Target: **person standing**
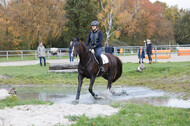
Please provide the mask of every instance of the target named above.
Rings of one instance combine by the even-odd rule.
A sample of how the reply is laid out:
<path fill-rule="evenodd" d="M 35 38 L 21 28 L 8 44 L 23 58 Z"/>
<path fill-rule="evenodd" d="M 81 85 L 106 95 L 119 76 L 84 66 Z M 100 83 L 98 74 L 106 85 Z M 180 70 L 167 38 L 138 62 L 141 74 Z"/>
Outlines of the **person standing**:
<path fill-rule="evenodd" d="M 37 49 L 38 53 L 38 57 L 40 58 L 40 64 L 42 67 L 42 58 L 44 62 L 44 66 L 46 66 L 46 56 L 45 51 L 46 51 L 44 46 L 43 45 L 41 41 L 40 44 Z"/>
<path fill-rule="evenodd" d="M 145 58 L 145 53 L 143 47 L 140 47 L 138 54 L 139 62 L 139 64 L 143 63 L 143 59 Z"/>
<path fill-rule="evenodd" d="M 152 56 L 151 58 L 152 52 L 152 43 L 150 39 L 147 39 L 147 44 L 146 51 L 148 56 L 149 62 L 149 64 L 152 64 Z"/>
<path fill-rule="evenodd" d="M 69 47 L 69 54 L 70 62 L 73 62 L 73 57 L 71 56 L 73 45 L 72 47 L 72 42 L 71 40 Z"/>
<path fill-rule="evenodd" d="M 103 72 L 104 74 L 105 70 L 103 66 L 102 57 L 101 59 L 102 49 L 102 44 L 103 36 L 102 32 L 98 29 L 99 23 L 98 21 L 94 21 L 91 23 L 92 31 L 91 30 L 88 36 L 88 39 L 85 45 L 88 46 L 91 42 L 91 44 L 90 48 L 93 49 L 94 49 L 95 53 L 95 55 L 99 63 L 99 67 L 102 74 Z"/>

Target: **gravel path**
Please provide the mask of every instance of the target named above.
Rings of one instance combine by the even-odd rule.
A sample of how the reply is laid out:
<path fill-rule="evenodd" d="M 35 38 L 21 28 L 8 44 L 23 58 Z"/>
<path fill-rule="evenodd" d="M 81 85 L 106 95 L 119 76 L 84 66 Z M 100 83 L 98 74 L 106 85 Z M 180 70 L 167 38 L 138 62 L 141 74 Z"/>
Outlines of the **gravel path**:
<path fill-rule="evenodd" d="M 16 61 L 4 62 L 0 62 L 0 66 L 19 66 L 30 65 L 34 65 L 39 64 L 39 60 L 32 60 L 28 61 Z M 170 59 L 158 59 L 158 62 L 179 62 L 190 61 L 190 56 L 177 56 L 176 54 L 172 54 Z M 131 62 L 134 63 L 138 63 L 138 59 L 137 56 L 119 56 L 119 57 L 123 63 Z M 69 62 L 69 59 L 59 59 L 55 60 L 47 60 L 48 63 L 60 63 Z M 143 62 L 148 63 L 148 60 L 146 59 L 143 60 L 145 61 Z"/>
<path fill-rule="evenodd" d="M 17 106 L 13 108 L 6 108 L 2 110 L 0 110 L 0 126 L 49 126 L 58 125 L 62 125 L 66 126 L 76 122 L 69 121 L 68 116 L 80 116 L 84 115 L 91 118 L 91 117 L 104 116 L 109 116 L 114 114 L 118 112 L 120 110 L 107 105 L 99 105 L 95 104 L 91 105 L 77 104 L 79 105 L 63 104 L 55 104 L 51 105 L 29 105 Z"/>

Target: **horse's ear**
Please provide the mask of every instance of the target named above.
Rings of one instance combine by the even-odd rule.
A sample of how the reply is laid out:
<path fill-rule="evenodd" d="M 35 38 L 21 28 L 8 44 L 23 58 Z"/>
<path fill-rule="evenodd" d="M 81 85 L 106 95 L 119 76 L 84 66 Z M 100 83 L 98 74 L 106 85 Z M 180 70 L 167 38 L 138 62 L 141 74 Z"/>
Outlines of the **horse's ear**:
<path fill-rule="evenodd" d="M 80 40 L 77 36 L 77 41 L 80 42 Z"/>

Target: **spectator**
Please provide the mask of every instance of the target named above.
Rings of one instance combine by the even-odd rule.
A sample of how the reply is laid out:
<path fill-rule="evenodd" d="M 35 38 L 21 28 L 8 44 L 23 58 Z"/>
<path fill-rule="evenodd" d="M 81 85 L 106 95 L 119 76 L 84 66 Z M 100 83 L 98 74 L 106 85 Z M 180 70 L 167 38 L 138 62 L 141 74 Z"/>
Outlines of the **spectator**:
<path fill-rule="evenodd" d="M 42 58 L 44 62 L 44 66 L 46 66 L 46 56 L 45 51 L 46 51 L 44 46 L 43 45 L 41 41 L 40 44 L 37 49 L 38 53 L 38 57 L 40 58 L 40 64 L 42 67 Z"/>
<path fill-rule="evenodd" d="M 73 45 L 72 47 L 72 42 L 71 40 L 69 47 L 69 54 L 70 62 L 73 62 L 74 61 L 72 56 L 71 56 Z"/>
<path fill-rule="evenodd" d="M 143 59 L 145 58 L 145 53 L 143 47 L 140 47 L 138 54 L 139 62 L 139 64 L 143 63 Z"/>
<path fill-rule="evenodd" d="M 152 54 L 152 43 L 150 39 L 147 39 L 147 44 L 146 51 L 148 56 L 149 62 L 149 64 L 152 64 L 152 60 L 151 56 Z"/>

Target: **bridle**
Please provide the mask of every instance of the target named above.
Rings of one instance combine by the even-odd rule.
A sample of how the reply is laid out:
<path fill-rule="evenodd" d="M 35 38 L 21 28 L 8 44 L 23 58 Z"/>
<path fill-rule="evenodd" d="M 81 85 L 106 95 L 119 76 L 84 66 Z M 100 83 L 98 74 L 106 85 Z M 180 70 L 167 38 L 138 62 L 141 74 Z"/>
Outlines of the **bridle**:
<path fill-rule="evenodd" d="M 77 52 L 78 55 L 83 54 L 91 51 L 88 50 L 87 51 L 81 52 Z M 73 45 L 72 54 L 71 55 L 73 55 L 73 51 L 75 47 Z M 79 41 L 79 43 L 80 43 L 80 42 Z M 72 57 L 73 57 L 74 56 L 72 56 Z"/>
<path fill-rule="evenodd" d="M 92 57 L 90 57 L 90 58 L 86 64 L 87 65 L 83 66 L 79 64 L 79 66 L 83 69 L 85 69 L 90 63 L 92 59 Z M 79 51 L 81 52 L 77 52 L 78 55 L 88 53 L 92 51 L 89 50 L 87 50 L 83 52 Z M 73 52 L 75 48 L 75 46 L 73 46 L 72 52 L 71 56 L 72 55 L 73 58 Z"/>

